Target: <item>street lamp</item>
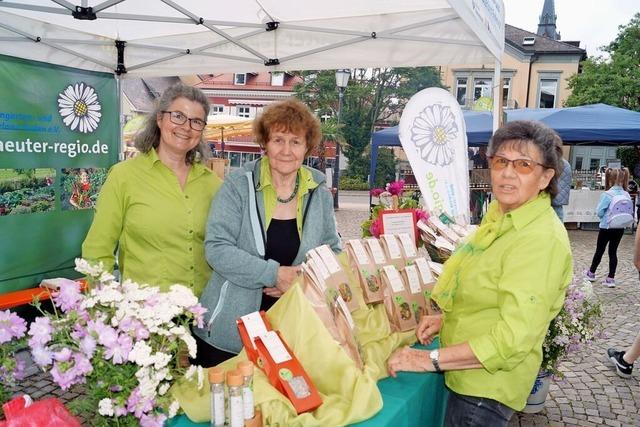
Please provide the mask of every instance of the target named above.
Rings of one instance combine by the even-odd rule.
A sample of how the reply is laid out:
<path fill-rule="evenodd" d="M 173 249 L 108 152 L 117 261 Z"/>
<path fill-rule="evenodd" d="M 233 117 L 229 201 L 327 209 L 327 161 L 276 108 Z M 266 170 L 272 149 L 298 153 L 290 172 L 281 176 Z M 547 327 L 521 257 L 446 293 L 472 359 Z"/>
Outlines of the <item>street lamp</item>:
<path fill-rule="evenodd" d="M 348 84 L 350 76 L 350 69 L 338 69 L 335 73 L 336 82 L 339 92 L 339 100 L 337 114 L 337 121 L 340 125 L 340 118 L 344 95 L 344 92 Z M 339 141 L 335 141 L 336 147 L 336 151 L 334 163 L 334 176 L 333 181 L 335 190 L 334 197 L 334 209 L 338 209 L 339 206 L 338 199 L 339 176 L 340 172 L 340 146 Z"/>

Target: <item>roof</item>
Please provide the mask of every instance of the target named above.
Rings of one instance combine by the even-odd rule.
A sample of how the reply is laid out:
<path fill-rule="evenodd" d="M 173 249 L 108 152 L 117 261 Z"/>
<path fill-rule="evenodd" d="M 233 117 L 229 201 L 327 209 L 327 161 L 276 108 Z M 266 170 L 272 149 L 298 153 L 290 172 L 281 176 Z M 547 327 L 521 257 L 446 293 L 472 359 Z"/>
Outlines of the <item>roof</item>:
<path fill-rule="evenodd" d="M 247 77 L 244 85 L 238 85 L 234 84 L 234 73 L 229 73 L 202 75 L 198 76 L 203 80 L 194 86 L 204 90 L 222 89 L 229 90 L 245 90 L 260 91 L 275 91 L 292 92 L 296 84 L 303 81 L 300 77 L 287 73 L 285 73 L 283 86 L 276 86 L 271 84 L 271 72 L 256 72 L 254 73 L 246 73 Z"/>
<path fill-rule="evenodd" d="M 586 50 L 578 47 L 572 44 L 542 36 L 536 34 L 507 24 L 505 24 L 505 43 L 519 50 L 524 53 L 537 54 L 575 54 L 584 56 L 586 59 Z M 524 45 L 522 40 L 526 37 L 534 37 L 536 42 L 532 45 Z"/>

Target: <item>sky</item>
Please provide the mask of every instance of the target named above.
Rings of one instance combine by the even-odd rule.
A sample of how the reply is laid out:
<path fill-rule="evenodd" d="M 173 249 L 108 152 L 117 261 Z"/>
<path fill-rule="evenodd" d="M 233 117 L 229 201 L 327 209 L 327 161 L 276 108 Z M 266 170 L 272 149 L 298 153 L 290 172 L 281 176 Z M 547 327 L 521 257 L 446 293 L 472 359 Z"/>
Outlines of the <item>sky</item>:
<path fill-rule="evenodd" d="M 588 56 L 601 55 L 604 53 L 598 48 L 613 41 L 618 33 L 618 26 L 628 24 L 635 13 L 640 12 L 640 1 L 636 0 L 555 0 L 555 9 L 557 17 L 556 26 L 561 36 L 561 40 L 580 41 L 580 47 L 587 50 Z M 505 23 L 535 33 L 544 2 L 544 0 L 503 0 L 505 8 Z"/>

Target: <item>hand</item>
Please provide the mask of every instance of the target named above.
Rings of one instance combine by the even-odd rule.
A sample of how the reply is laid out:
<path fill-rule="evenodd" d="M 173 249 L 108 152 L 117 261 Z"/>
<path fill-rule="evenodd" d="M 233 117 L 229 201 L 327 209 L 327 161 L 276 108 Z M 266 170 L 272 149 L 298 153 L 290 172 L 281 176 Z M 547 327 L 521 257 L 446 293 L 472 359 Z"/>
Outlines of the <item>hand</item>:
<path fill-rule="evenodd" d="M 283 293 L 284 293 L 289 289 L 291 285 L 298 276 L 301 270 L 299 266 L 290 266 L 292 267 L 284 266 L 279 266 L 277 273 L 277 281 L 275 287 Z"/>
<path fill-rule="evenodd" d="M 414 349 L 407 346 L 395 351 L 387 361 L 387 368 L 390 375 L 395 378 L 397 376 L 397 372 L 402 371 L 422 372 L 427 371 L 428 366 L 427 361 L 429 358 L 425 350 Z"/>
<path fill-rule="evenodd" d="M 433 340 L 434 336 L 438 334 L 441 328 L 442 322 L 442 315 L 428 315 L 422 317 L 419 324 L 416 329 L 416 336 L 421 344 L 426 345 L 430 344 Z"/>
<path fill-rule="evenodd" d="M 275 287 L 266 287 L 268 288 L 263 288 L 263 294 L 276 298 L 282 297 L 283 293 L 282 291 Z"/>

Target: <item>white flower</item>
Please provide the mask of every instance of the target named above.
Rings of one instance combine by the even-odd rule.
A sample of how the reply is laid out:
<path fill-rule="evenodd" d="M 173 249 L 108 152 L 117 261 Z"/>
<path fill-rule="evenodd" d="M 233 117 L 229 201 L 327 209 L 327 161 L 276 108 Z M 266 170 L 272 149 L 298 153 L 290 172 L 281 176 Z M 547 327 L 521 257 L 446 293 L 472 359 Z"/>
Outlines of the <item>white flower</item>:
<path fill-rule="evenodd" d="M 176 414 L 180 407 L 179 402 L 175 400 L 174 400 L 169 407 L 168 413 L 168 417 L 171 418 L 175 417 Z"/>
<path fill-rule="evenodd" d="M 102 262 L 96 263 L 91 263 L 81 258 L 75 258 L 75 270 L 86 275 L 96 278 L 100 276 L 104 270 L 104 266 Z"/>
<path fill-rule="evenodd" d="M 425 108 L 414 120 L 411 129 L 411 140 L 415 143 L 419 150 L 419 154 L 422 159 L 428 163 L 443 166 L 450 164 L 453 160 L 454 148 L 451 144 L 457 136 L 458 130 L 454 115 L 451 111 L 449 107 L 444 107 L 438 103 Z"/>
<path fill-rule="evenodd" d="M 158 392 L 161 396 L 165 394 L 169 389 L 171 385 L 169 382 L 166 382 L 161 385 L 160 386 Z"/>
<path fill-rule="evenodd" d="M 187 370 L 184 375 L 186 379 L 191 380 L 196 373 L 197 369 L 197 366 L 195 365 L 191 365 Z"/>
<path fill-rule="evenodd" d="M 181 338 L 186 345 L 187 345 L 189 355 L 193 360 L 197 355 L 197 345 L 195 339 L 190 334 L 186 334 L 181 337 Z"/>
<path fill-rule="evenodd" d="M 104 416 L 112 416 L 114 415 L 114 411 L 113 404 L 112 400 L 108 398 L 105 398 L 101 400 L 100 399 L 98 413 Z"/>
<path fill-rule="evenodd" d="M 149 366 L 155 363 L 155 358 L 151 356 L 152 349 L 146 342 L 142 341 L 137 341 L 129 354 L 128 359 L 132 362 L 144 367 Z"/>
<path fill-rule="evenodd" d="M 158 352 L 156 353 L 155 354 L 155 359 L 154 368 L 156 369 L 160 369 L 166 367 L 173 357 L 169 354 Z"/>
<path fill-rule="evenodd" d="M 204 384 L 204 370 L 202 366 L 197 366 L 197 377 L 198 389 L 202 389 L 202 388 Z"/>
<path fill-rule="evenodd" d="M 90 133 L 97 129 L 101 116 L 101 106 L 99 102 L 97 94 L 94 88 L 82 82 L 78 84 L 69 85 L 63 92 L 59 93 L 58 100 L 59 113 L 62 118 L 65 125 L 74 131 L 77 129 L 83 133 Z"/>
<path fill-rule="evenodd" d="M 174 284 L 170 288 L 168 295 L 168 299 L 174 304 L 184 308 L 192 307 L 198 303 L 198 299 L 193 293 L 190 289 L 182 285 Z"/>

